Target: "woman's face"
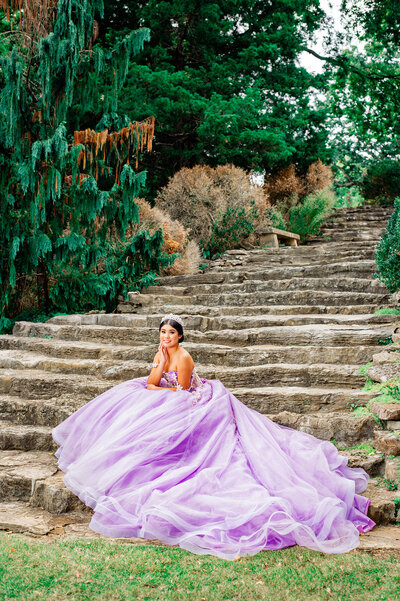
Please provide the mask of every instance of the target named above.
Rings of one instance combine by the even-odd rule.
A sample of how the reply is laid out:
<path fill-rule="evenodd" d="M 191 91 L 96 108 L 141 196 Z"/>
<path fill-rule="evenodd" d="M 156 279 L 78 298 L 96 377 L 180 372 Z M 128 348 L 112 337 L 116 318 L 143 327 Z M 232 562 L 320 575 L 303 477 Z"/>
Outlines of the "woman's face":
<path fill-rule="evenodd" d="M 170 324 L 166 324 L 161 327 L 160 334 L 160 342 L 167 348 L 172 348 L 179 344 L 179 335 L 177 330 L 173 328 Z"/>

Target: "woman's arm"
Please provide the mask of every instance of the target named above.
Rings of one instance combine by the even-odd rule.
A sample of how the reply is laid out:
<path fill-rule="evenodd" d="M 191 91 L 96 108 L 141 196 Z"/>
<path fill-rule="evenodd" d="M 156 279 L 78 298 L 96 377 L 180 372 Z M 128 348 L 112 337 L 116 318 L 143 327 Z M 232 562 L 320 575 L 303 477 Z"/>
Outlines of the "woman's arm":
<path fill-rule="evenodd" d="M 166 362 L 166 352 L 160 344 L 159 350 L 156 354 L 153 360 L 153 364 L 152 369 L 148 378 L 147 384 L 147 388 L 150 390 L 162 389 L 159 385 L 163 372 L 164 367 Z"/>
<path fill-rule="evenodd" d="M 191 375 L 194 367 L 194 363 L 191 357 L 187 354 L 181 358 L 178 364 L 177 376 L 178 382 L 178 387 L 174 388 L 174 390 L 178 390 L 183 389 L 185 390 L 189 388 L 191 379 Z"/>

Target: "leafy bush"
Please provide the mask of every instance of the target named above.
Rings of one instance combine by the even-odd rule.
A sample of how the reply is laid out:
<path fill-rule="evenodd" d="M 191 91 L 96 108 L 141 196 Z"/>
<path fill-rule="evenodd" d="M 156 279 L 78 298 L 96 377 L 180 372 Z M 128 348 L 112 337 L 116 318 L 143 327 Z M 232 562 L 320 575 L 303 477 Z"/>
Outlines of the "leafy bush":
<path fill-rule="evenodd" d="M 265 211 L 268 206 L 267 198 L 262 188 L 253 184 L 245 171 L 232 165 L 219 166 L 214 169 L 210 167 L 198 165 L 192 168 L 183 168 L 171 178 L 167 186 L 161 189 L 156 199 L 156 207 L 169 213 L 172 219 L 179 220 L 185 228 L 190 229 L 190 237 L 197 242 L 211 254 L 218 248 L 223 247 L 222 241 L 218 241 L 224 230 L 229 238 L 228 248 L 240 243 L 247 232 L 251 233 L 256 226 L 263 220 Z M 234 228 L 238 229 L 237 235 L 233 235 Z M 251 228 L 246 222 L 251 221 Z"/>
<path fill-rule="evenodd" d="M 327 217 L 332 213 L 336 198 L 334 193 L 330 189 L 325 189 L 310 194 L 304 198 L 302 202 L 290 208 L 289 213 L 287 227 L 289 231 L 300 235 L 301 242 L 304 242 L 309 236 L 317 234 Z"/>
<path fill-rule="evenodd" d="M 394 205 L 394 210 L 383 233 L 377 248 L 375 257 L 378 270 L 377 278 L 385 284 L 392 294 L 400 289 L 400 199 L 396 199 Z"/>
<path fill-rule="evenodd" d="M 365 198 L 376 201 L 380 204 L 392 204 L 399 194 L 400 186 L 400 162 L 395 160 L 387 159 L 373 164 L 369 166 L 362 182 L 361 191 Z"/>
<path fill-rule="evenodd" d="M 298 202 L 298 195 L 294 195 L 285 202 L 280 203 L 276 206 L 266 212 L 267 218 L 272 226 L 284 230 L 300 235 L 301 242 L 305 242 L 309 236 L 317 234 L 329 215 L 332 213 L 336 200 L 335 194 L 330 189 L 325 189 L 310 194 Z"/>
<path fill-rule="evenodd" d="M 229 249 L 239 246 L 254 230 L 254 223 L 258 216 L 257 209 L 254 202 L 248 210 L 236 207 L 228 208 L 225 212 L 213 225 L 211 237 L 204 247 L 206 256 L 213 256 L 224 252 Z"/>

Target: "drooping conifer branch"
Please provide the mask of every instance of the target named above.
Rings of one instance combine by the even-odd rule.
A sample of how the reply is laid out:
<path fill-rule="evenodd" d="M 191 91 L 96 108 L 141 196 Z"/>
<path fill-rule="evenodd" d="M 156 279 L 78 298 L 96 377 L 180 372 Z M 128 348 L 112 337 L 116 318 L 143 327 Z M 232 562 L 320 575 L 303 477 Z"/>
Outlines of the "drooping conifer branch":
<path fill-rule="evenodd" d="M 59 310 L 73 311 L 88 308 L 112 308 L 119 294 L 127 294 L 127 289 L 153 278 L 148 272 L 170 263 L 173 258 L 162 255 L 162 231 L 151 235 L 138 227 L 136 236 L 126 239 L 126 233 L 138 219 L 138 209 L 134 200 L 145 180 L 145 173 L 136 173 L 129 163 L 129 157 L 135 155 L 144 150 L 151 151 L 154 132 L 154 118 L 150 117 L 142 122 L 129 122 L 125 116 L 117 113 L 119 92 L 125 80 L 130 57 L 141 49 L 150 35 L 147 29 L 133 31 L 112 48 L 103 49 L 93 38 L 97 18 L 102 14 L 104 0 L 58 0 L 56 17 L 49 30 L 38 39 L 26 36 L 32 42 L 22 48 L 16 44 L 8 55 L 0 56 L 0 186 L 4 195 L 0 210 L 0 324 L 8 305 L 18 294 L 18 282 L 27 278 L 37 287 L 38 304 L 48 309 L 51 302 Z M 29 0 L 9 2 L 10 10 L 20 9 L 26 1 L 32 8 L 35 3 Z M 26 12 L 25 23 L 33 24 L 34 14 Z M 38 4 L 52 8 L 51 0 Z M 6 6 L 6 0 L 0 0 L 2 7 Z"/>

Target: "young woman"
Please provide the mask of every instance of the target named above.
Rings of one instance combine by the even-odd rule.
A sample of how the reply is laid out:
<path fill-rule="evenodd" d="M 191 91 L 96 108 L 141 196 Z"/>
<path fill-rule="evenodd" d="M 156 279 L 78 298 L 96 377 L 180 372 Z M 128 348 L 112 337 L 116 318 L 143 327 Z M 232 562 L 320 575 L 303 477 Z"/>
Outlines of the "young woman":
<path fill-rule="evenodd" d="M 66 486 L 95 511 L 89 526 L 105 536 L 122 537 L 133 536 L 161 540 L 199 554 L 212 554 L 228 560 L 266 550 L 278 549 L 296 544 L 329 553 L 343 553 L 358 546 L 360 532 L 368 532 L 375 524 L 366 516 L 370 500 L 358 494 L 366 489 L 368 476 L 362 468 L 351 469 L 333 444 L 277 424 L 240 402 L 217 380 L 199 379 L 192 358 L 180 345 L 183 340 L 183 321 L 171 313 L 163 318 L 160 325 L 160 345 L 148 378 L 138 378 L 121 383 L 102 394 L 78 410 L 53 430 L 53 438 L 60 447 L 56 452 L 60 469 L 64 471 Z"/>

